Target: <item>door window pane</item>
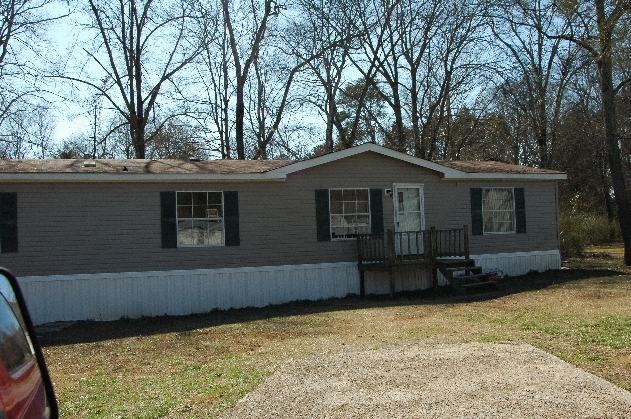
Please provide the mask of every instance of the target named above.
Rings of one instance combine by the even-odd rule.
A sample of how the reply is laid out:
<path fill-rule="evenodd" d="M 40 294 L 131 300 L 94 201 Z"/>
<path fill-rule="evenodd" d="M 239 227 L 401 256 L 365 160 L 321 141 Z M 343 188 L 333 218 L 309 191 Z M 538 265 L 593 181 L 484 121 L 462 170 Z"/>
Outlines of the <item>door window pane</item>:
<path fill-rule="evenodd" d="M 402 232 L 409 231 L 420 231 L 422 228 L 422 220 L 420 190 L 417 186 L 413 188 L 397 188 L 397 208 L 398 210 L 397 219 L 398 225 L 396 230 Z"/>

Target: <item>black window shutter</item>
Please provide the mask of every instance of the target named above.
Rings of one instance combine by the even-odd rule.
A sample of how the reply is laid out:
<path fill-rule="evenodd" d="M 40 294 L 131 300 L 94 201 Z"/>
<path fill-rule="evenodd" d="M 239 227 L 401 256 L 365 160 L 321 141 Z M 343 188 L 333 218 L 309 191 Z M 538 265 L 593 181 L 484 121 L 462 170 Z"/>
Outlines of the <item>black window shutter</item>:
<path fill-rule="evenodd" d="M 315 189 L 316 212 L 317 232 L 317 241 L 331 241 L 330 223 L 329 202 L 329 193 L 328 189 Z"/>
<path fill-rule="evenodd" d="M 4 253 L 18 252 L 17 212 L 17 193 L 0 193 L 0 251 Z"/>
<path fill-rule="evenodd" d="M 176 192 L 172 191 L 164 191 L 160 193 L 161 215 L 161 228 L 162 248 L 177 248 L 177 230 L 176 207 Z"/>
<path fill-rule="evenodd" d="M 238 191 L 224 191 L 224 217 L 225 239 L 225 246 L 236 246 L 240 245 L 239 220 L 238 195 Z"/>
<path fill-rule="evenodd" d="M 516 223 L 516 233 L 526 233 L 526 225 L 525 202 L 525 197 L 524 188 L 514 188 L 515 209 Z"/>
<path fill-rule="evenodd" d="M 471 188 L 470 191 L 471 211 L 472 227 L 471 231 L 473 235 L 483 235 L 483 226 L 482 203 L 482 188 Z"/>
<path fill-rule="evenodd" d="M 370 189 L 370 203 L 371 225 L 371 234 L 384 234 L 383 210 L 382 193 L 382 189 Z"/>

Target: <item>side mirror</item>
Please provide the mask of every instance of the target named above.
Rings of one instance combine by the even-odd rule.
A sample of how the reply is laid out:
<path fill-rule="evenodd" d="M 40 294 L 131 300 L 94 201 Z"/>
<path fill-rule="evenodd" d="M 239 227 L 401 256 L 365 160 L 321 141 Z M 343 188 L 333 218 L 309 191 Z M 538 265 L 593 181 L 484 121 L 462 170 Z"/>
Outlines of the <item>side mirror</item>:
<path fill-rule="evenodd" d="M 58 409 L 50 377 L 23 297 L 16 279 L 8 270 L 0 267 L 0 418 L 15 419 L 58 419 Z"/>

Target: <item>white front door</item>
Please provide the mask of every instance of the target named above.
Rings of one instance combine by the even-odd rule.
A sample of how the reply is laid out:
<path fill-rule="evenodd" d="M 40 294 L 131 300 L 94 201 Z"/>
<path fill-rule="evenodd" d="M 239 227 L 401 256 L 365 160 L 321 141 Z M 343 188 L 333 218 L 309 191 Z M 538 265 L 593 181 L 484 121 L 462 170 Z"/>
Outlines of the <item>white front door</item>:
<path fill-rule="evenodd" d="M 423 253 L 423 241 L 422 235 L 416 233 L 425 230 L 423 189 L 423 185 L 395 184 L 394 189 L 393 197 L 395 209 L 395 231 L 400 234 L 395 235 L 397 254 L 403 255 L 412 254 Z"/>

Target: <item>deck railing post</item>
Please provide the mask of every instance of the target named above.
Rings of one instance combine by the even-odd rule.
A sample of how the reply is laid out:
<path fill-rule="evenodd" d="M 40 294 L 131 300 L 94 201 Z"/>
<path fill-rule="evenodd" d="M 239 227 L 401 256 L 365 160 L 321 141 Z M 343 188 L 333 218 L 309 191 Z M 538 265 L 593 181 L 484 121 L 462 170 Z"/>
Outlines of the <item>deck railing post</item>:
<path fill-rule="evenodd" d="M 431 226 L 433 227 L 430 227 L 430 257 L 433 263 L 434 261 L 435 263 L 437 256 L 438 251 L 437 244 L 437 233 L 435 227 Z"/>
<path fill-rule="evenodd" d="M 387 231 L 388 238 L 389 254 L 389 263 L 393 263 L 396 259 L 395 238 L 395 236 L 393 230 L 389 229 Z"/>
<path fill-rule="evenodd" d="M 468 229 L 468 225 L 464 225 L 463 227 L 464 243 L 464 253 L 465 259 L 470 259 L 469 244 Z"/>

